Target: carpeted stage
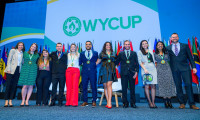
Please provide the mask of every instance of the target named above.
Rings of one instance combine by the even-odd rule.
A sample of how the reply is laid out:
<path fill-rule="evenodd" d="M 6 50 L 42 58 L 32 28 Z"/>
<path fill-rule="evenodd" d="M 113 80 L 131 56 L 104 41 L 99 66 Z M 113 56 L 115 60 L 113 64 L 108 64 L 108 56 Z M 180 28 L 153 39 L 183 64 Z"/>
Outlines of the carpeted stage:
<path fill-rule="evenodd" d="M 156 119 L 161 120 L 180 120 L 178 119 L 185 120 L 200 120 L 200 110 L 191 110 L 188 105 L 186 105 L 186 109 L 182 110 L 183 109 L 178 109 L 179 105 L 180 104 L 176 103 L 173 104 L 175 108 L 173 109 L 165 109 L 163 103 L 157 103 L 158 108 L 156 109 L 150 109 L 147 104 L 148 103 L 137 103 L 138 108 L 134 109 L 129 107 L 130 108 L 122 108 L 122 103 L 118 103 L 120 104 L 119 108 L 116 108 L 114 103 L 113 102 L 113 107 L 114 108 L 110 109 L 105 108 L 105 103 L 104 101 L 102 106 L 96 106 L 98 107 L 92 109 L 91 104 L 87 107 L 82 107 L 80 106 L 81 102 L 79 102 L 79 106 L 77 107 L 69 107 L 61 106 L 63 107 L 56 106 L 52 107 L 46 106 L 35 106 L 35 100 L 31 100 L 29 104 L 31 105 L 28 107 L 20 107 L 21 100 L 14 100 L 13 103 L 15 106 L 11 108 L 12 107 L 5 108 L 4 106 L 3 108 L 4 102 L 1 98 L 0 103 L 0 120 L 36 120 L 40 119 L 44 120 L 48 120 L 52 119 L 56 120 L 75 120 L 73 119 L 80 120 L 132 120 L 152 120 Z M 199 103 L 195 104 L 199 107 L 200 107 Z"/>

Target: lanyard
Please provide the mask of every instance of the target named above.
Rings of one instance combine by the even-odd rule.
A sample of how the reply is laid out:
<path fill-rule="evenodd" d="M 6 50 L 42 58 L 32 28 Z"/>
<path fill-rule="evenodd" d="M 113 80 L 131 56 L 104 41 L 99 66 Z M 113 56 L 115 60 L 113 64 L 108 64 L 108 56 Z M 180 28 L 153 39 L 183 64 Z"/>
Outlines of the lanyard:
<path fill-rule="evenodd" d="M 88 60 L 90 60 L 92 54 L 90 50 L 90 54 L 88 58 L 89 51 L 88 50 L 86 55 L 85 55 Z"/>
<path fill-rule="evenodd" d="M 109 60 L 110 58 L 110 54 L 112 53 L 108 54 L 106 50 L 106 55 L 107 53 Z"/>
<path fill-rule="evenodd" d="M 73 62 L 75 57 L 72 58 L 72 54 L 69 56 L 71 56 L 72 64 Z"/>
<path fill-rule="evenodd" d="M 164 57 L 164 52 L 163 55 L 162 55 L 159 54 L 159 55 L 163 61 Z"/>
<path fill-rule="evenodd" d="M 29 53 L 29 59 L 31 60 L 34 54 L 31 54 L 31 57 Z"/>

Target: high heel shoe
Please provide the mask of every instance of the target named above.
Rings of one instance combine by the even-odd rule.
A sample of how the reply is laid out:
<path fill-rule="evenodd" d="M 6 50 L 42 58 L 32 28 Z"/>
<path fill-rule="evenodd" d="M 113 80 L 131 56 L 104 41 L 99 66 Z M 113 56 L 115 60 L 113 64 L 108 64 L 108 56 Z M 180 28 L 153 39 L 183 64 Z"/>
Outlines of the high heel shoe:
<path fill-rule="evenodd" d="M 164 106 L 165 104 L 165 108 L 168 108 L 169 106 L 168 102 L 165 102 Z"/>
<path fill-rule="evenodd" d="M 174 108 L 171 103 L 170 101 L 168 104 L 169 108 Z"/>
<path fill-rule="evenodd" d="M 108 105 L 104 106 L 107 108 L 108 108 Z"/>
<path fill-rule="evenodd" d="M 110 107 L 108 106 L 106 107 L 109 109 L 113 108 L 112 107 L 111 105 Z"/>
<path fill-rule="evenodd" d="M 149 104 L 151 103 L 147 104 L 150 106 L 148 107 L 152 109 L 153 108 L 155 108 Z"/>
<path fill-rule="evenodd" d="M 8 105 L 4 105 L 4 107 L 8 107 Z"/>

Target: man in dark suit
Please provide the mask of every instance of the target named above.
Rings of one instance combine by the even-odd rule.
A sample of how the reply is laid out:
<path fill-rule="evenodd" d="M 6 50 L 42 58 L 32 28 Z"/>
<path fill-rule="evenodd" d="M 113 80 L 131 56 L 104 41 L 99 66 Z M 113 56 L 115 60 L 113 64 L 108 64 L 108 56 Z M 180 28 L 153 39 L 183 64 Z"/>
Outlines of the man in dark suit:
<path fill-rule="evenodd" d="M 96 107 L 97 91 L 97 77 L 96 62 L 98 58 L 98 52 L 94 51 L 91 50 L 92 46 L 92 45 L 91 41 L 86 41 L 86 51 L 84 51 L 80 53 L 79 64 L 82 65 L 83 65 L 82 68 L 82 74 L 81 72 L 82 78 L 83 95 L 83 101 L 84 101 L 82 105 L 80 106 L 88 106 L 88 94 L 87 96 L 88 88 L 88 82 L 90 81 L 91 86 L 92 90 L 92 99 L 93 97 L 92 103 L 92 107 Z"/>
<path fill-rule="evenodd" d="M 58 102 L 58 106 L 62 106 L 63 105 L 62 100 L 63 102 L 64 93 L 65 81 L 66 81 L 65 77 L 65 73 L 67 66 L 67 56 L 66 54 L 62 52 L 62 45 L 61 43 L 57 43 L 56 45 L 56 49 L 57 51 L 51 53 L 50 56 L 52 60 L 52 86 L 53 84 L 52 89 L 52 98 L 50 106 L 55 106 L 55 102 L 57 90 L 57 86 L 59 82 L 59 89 Z"/>
<path fill-rule="evenodd" d="M 186 102 L 184 99 L 184 97 L 182 89 L 182 78 L 184 82 L 186 87 L 186 91 L 188 98 L 189 104 L 191 109 L 199 109 L 199 108 L 195 106 L 195 101 L 194 103 L 192 84 L 192 79 L 190 67 L 188 61 L 188 59 L 190 63 L 193 70 L 193 73 L 196 73 L 197 71 L 195 63 L 189 49 L 188 45 L 181 43 L 179 43 L 179 38 L 177 33 L 174 33 L 171 35 L 172 45 L 168 46 L 167 49 L 169 53 L 170 59 L 170 65 L 172 70 L 174 81 L 176 86 L 177 96 L 179 100 L 180 104 L 180 109 L 184 109 L 185 107 Z"/>
<path fill-rule="evenodd" d="M 127 39 L 124 43 L 125 51 L 119 53 L 119 55 L 117 57 L 116 63 L 118 66 L 119 62 L 121 67 L 121 73 L 120 71 L 121 77 L 122 93 L 123 107 L 126 108 L 129 106 L 129 103 L 127 99 L 127 94 L 128 84 L 129 82 L 130 94 L 130 101 L 131 107 L 136 108 L 135 101 L 136 103 L 135 96 L 135 80 L 138 74 L 139 70 L 138 58 L 136 52 L 130 50 L 130 41 L 128 40 Z"/>

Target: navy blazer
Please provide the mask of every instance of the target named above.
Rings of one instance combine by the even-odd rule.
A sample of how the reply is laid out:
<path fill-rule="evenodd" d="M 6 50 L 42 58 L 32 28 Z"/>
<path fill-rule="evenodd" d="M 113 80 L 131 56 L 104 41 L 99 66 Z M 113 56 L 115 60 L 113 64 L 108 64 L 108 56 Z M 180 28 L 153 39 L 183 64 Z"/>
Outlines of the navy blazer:
<path fill-rule="evenodd" d="M 88 59 L 85 57 L 85 51 L 84 51 L 80 53 L 79 61 L 79 65 L 83 65 L 82 68 L 82 75 L 84 73 L 93 72 L 97 72 L 96 67 L 96 62 L 98 58 L 98 52 L 94 51 L 92 51 L 93 55 L 91 59 L 90 60 L 90 64 L 87 64 Z"/>
<path fill-rule="evenodd" d="M 190 52 L 189 47 L 187 44 L 180 43 L 180 51 L 177 57 L 172 50 L 172 45 L 168 46 L 167 47 L 168 52 L 170 57 L 170 64 L 172 71 L 190 71 L 190 67 L 189 64 L 190 61 L 190 63 L 192 67 L 192 68 L 196 68 L 196 66 L 192 56 Z M 189 61 L 188 63 L 188 59 Z"/>

